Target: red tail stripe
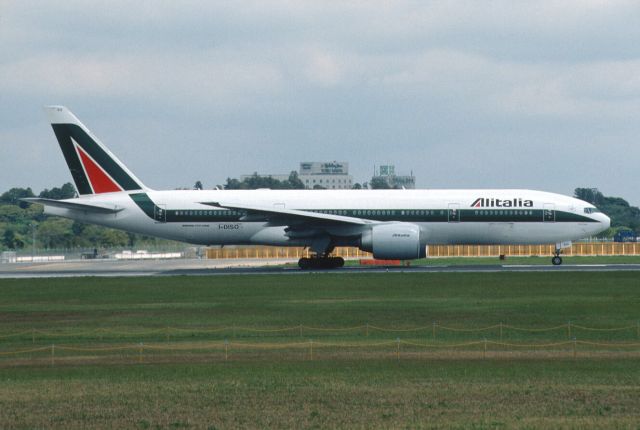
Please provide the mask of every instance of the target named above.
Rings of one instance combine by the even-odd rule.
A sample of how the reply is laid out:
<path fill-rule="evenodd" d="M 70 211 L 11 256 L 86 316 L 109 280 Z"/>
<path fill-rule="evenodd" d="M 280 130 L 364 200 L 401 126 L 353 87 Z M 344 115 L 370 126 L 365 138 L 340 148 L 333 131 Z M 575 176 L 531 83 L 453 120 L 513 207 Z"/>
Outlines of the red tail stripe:
<path fill-rule="evenodd" d="M 77 150 L 84 168 L 95 194 L 111 192 L 123 191 L 85 152 L 83 149 L 76 145 Z"/>

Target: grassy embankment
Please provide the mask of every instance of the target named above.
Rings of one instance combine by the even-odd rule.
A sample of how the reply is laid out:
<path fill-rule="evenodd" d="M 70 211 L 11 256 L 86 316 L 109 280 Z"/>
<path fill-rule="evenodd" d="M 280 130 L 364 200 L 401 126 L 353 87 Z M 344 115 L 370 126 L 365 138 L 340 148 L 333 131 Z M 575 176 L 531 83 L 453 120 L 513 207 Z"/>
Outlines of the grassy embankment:
<path fill-rule="evenodd" d="M 307 350 L 233 351 L 228 362 L 218 350 L 210 353 L 177 352 L 145 356 L 141 364 L 135 353 L 116 356 L 87 353 L 69 360 L 60 356 L 52 367 L 46 356 L 0 358 L 0 421 L 2 427 L 129 427 L 137 428 L 321 427 L 435 427 L 637 428 L 640 405 L 640 361 L 636 353 L 606 354 L 583 347 L 574 360 L 570 349 L 521 355 L 489 351 L 485 359 L 478 348 L 452 349 L 433 355 L 404 347 L 398 361 L 394 346 L 381 348 L 317 349 L 312 361 Z M 274 343 L 309 340 L 353 343 L 393 340 L 398 336 L 422 342 L 447 343 L 499 337 L 498 332 L 454 332 L 441 329 L 433 341 L 431 330 L 403 333 L 359 330 L 352 332 L 313 331 L 277 333 L 242 332 L 241 327 L 268 329 L 302 324 L 322 328 L 366 325 L 393 328 L 439 325 L 461 328 L 481 328 L 501 322 L 515 326 L 540 328 L 571 323 L 583 326 L 610 328 L 636 324 L 640 307 L 638 273 L 557 273 L 423 274 L 178 277 L 171 278 L 0 280 L 0 335 L 35 329 L 58 336 L 26 335 L 0 339 L 0 351 L 43 345 L 114 345 L 141 341 L 172 344 L 233 340 L 233 331 L 215 333 L 173 332 L 168 342 L 161 333 L 137 336 L 90 332 L 98 328 L 128 331 L 168 327 L 191 328 L 235 326 L 235 342 Z M 510 342 L 564 341 L 569 334 L 563 329 L 541 333 L 504 330 L 503 339 Z M 622 332 L 583 332 L 574 327 L 571 336 L 603 342 L 637 342 L 635 329 Z M 83 337 L 73 333 L 88 331 Z"/>

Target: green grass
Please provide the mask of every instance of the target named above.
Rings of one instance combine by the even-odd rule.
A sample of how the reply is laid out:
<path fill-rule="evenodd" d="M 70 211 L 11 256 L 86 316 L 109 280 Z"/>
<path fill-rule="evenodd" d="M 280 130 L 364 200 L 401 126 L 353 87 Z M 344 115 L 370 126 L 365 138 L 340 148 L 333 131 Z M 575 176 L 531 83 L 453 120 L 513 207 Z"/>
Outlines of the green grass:
<path fill-rule="evenodd" d="M 550 351 L 513 353 L 491 349 L 484 359 L 481 347 L 437 353 L 403 346 L 398 361 L 394 346 L 364 349 L 317 348 L 311 361 L 307 348 L 269 351 L 232 350 L 229 362 L 220 351 L 157 353 L 146 351 L 141 364 L 136 353 L 59 355 L 52 367 L 47 353 L 0 358 L 0 428 L 265 428 L 435 428 L 638 428 L 637 412 L 640 408 L 640 361 L 637 347 L 622 352 L 580 347 L 575 360 L 569 347 Z M 601 328 L 634 325 L 640 317 L 640 273 L 628 272 L 599 273 L 559 273 L 300 274 L 296 275 L 0 280 L 0 335 L 33 328 L 58 333 L 61 337 L 29 336 L 0 339 L 0 351 L 52 344 L 111 345 L 137 342 L 166 343 L 164 336 L 73 335 L 79 331 L 103 328 L 134 330 L 170 327 L 193 328 L 229 326 L 263 328 L 303 325 L 330 328 L 365 324 L 401 328 L 433 325 L 474 328 L 500 323 L 526 327 L 547 327 L 567 323 Z M 431 330 L 407 334 L 380 332 L 315 332 L 265 333 L 243 332 L 237 327 L 235 342 L 274 343 L 313 340 L 331 342 L 369 342 L 401 338 L 433 343 Z M 604 342 L 638 342 L 637 332 L 590 332 L 574 328 L 570 336 Z M 565 329 L 541 334 L 505 330 L 503 337 L 510 342 L 537 342 L 567 340 Z M 435 342 L 445 343 L 498 337 L 498 332 L 449 332 L 439 329 Z M 233 340 L 233 332 L 210 334 L 172 334 L 171 343 Z"/>
<path fill-rule="evenodd" d="M 180 364 L 100 367 L 22 368 L 0 371 L 0 417 L 4 427 L 115 428 L 417 428 L 607 428 L 636 428 L 640 393 L 640 367 L 638 360 L 576 361 L 463 361 L 383 361 L 297 362 L 267 362 L 220 364 Z"/>

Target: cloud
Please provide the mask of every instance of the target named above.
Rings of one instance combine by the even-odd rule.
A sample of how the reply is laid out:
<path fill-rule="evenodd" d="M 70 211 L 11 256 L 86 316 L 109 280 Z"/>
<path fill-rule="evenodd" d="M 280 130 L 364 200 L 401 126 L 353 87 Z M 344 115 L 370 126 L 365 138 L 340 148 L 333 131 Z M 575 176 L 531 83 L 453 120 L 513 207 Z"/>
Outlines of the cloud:
<path fill-rule="evenodd" d="M 637 23 L 640 5 L 630 1 L 417 1 L 350 1 L 306 2 L 287 0 L 144 2 L 70 0 L 63 2 L 4 2 L 0 19 L 0 83 L 3 149 L 7 140 L 22 140 L 31 149 L 53 139 L 44 127 L 30 129 L 41 121 L 40 106 L 46 103 L 68 103 L 87 124 L 96 124 L 106 141 L 137 142 L 129 154 L 133 166 L 145 166 L 150 150 L 158 153 L 153 161 L 169 163 L 179 154 L 192 169 L 169 169 L 147 181 L 163 186 L 190 183 L 184 175 L 196 175 L 206 182 L 222 182 L 226 177 L 256 170 L 289 171 L 303 158 L 347 159 L 357 179 L 365 181 L 375 163 L 396 162 L 400 170 L 415 170 L 421 185 L 437 182 L 432 173 L 456 186 L 510 185 L 509 177 L 520 186 L 558 190 L 557 172 L 585 180 L 579 165 L 591 167 L 587 178 L 613 188 L 621 186 L 640 203 L 640 193 L 631 185 L 640 151 L 635 142 L 640 131 L 640 43 L 640 27 Z M 34 181 L 51 188 L 48 164 L 34 158 L 31 176 L 20 176 L 27 168 L 23 159 L 20 166 L 0 165 L 12 181 Z M 601 164 L 617 166 L 617 179 L 592 167 L 595 156 Z M 188 140 L 191 151 L 172 152 L 177 141 Z M 511 167 L 522 154 L 532 163 L 524 167 Z M 220 160 L 220 147 L 230 152 L 214 169 L 212 160 Z"/>

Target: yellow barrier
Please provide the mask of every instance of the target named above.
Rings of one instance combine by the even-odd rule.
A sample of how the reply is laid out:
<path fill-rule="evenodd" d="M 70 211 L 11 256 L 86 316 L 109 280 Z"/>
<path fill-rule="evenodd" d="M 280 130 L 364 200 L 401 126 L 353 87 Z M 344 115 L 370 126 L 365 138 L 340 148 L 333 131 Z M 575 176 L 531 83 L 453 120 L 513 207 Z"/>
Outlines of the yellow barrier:
<path fill-rule="evenodd" d="M 555 245 L 551 244 L 545 245 L 523 245 L 429 245 L 428 252 L 428 257 L 497 257 L 501 255 L 510 256 L 554 256 Z M 245 246 L 237 247 L 211 248 L 206 249 L 206 258 L 213 259 L 297 259 L 310 256 L 308 248 L 294 247 Z M 575 243 L 569 248 L 563 250 L 564 255 L 571 256 L 634 255 L 640 255 L 640 243 L 594 242 L 589 243 Z M 336 256 L 347 258 L 372 258 L 372 254 L 353 247 L 337 247 L 334 252 Z"/>

